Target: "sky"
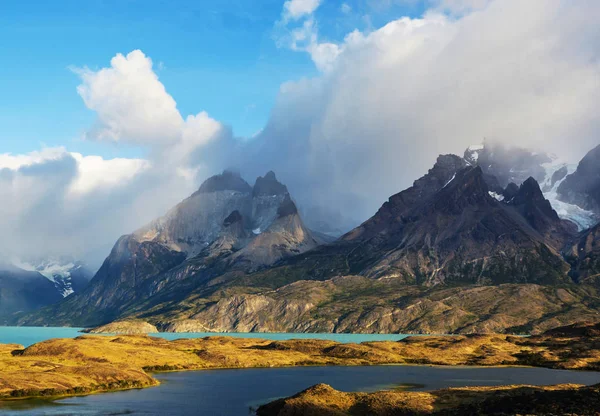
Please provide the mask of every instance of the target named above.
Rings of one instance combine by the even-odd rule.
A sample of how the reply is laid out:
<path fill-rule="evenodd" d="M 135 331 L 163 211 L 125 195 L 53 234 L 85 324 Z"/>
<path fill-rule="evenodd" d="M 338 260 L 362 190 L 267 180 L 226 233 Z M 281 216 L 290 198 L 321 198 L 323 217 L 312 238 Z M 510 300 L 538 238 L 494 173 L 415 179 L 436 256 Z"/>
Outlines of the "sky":
<path fill-rule="evenodd" d="M 144 149 L 121 146 L 98 146 L 94 142 L 81 140 L 82 133 L 94 121 L 94 114 L 83 105 L 75 90 L 80 81 L 71 68 L 103 68 L 117 52 L 125 54 L 138 49 L 153 58 L 155 71 L 183 114 L 193 114 L 204 110 L 223 123 L 232 127 L 237 135 L 249 138 L 263 128 L 267 121 L 281 84 L 289 80 L 316 76 L 318 72 L 309 58 L 277 44 L 275 22 L 281 18 L 283 2 L 278 0 L 246 1 L 242 0 L 198 1 L 180 0 L 176 2 L 157 0 L 58 0 L 3 0 L 0 5 L 0 38 L 11 41 L 0 42 L 0 121 L 2 137 L 2 152 L 23 153 L 45 146 L 68 146 L 69 150 L 106 157 L 142 156 Z M 403 15 L 416 15 L 422 12 L 423 4 L 416 2 L 400 3 L 357 0 L 344 3 L 323 3 L 316 12 L 328 23 L 322 29 L 323 36 L 338 40 L 356 27 L 363 29 Z"/>
<path fill-rule="evenodd" d="M 0 0 L 0 163 L 0 254 L 12 258 L 72 255 L 97 267 L 119 236 L 131 232 L 160 215 L 194 191 L 208 177 L 228 168 L 238 169 L 249 182 L 271 169 L 286 183 L 308 221 L 345 229 L 366 220 L 389 196 L 405 188 L 430 168 L 439 153 L 458 153 L 487 137 L 505 144 L 545 150 L 575 162 L 600 142 L 600 120 L 596 112 L 600 85 L 600 2 L 593 0 L 359 0 L 340 2 L 325 0 L 190 1 L 124 0 L 54 1 Z"/>

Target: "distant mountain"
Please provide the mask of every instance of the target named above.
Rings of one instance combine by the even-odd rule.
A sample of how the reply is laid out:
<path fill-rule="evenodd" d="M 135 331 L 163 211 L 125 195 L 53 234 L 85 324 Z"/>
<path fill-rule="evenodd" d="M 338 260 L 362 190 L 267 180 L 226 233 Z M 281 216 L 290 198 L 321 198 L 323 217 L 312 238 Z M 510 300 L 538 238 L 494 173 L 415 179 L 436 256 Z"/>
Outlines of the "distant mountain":
<path fill-rule="evenodd" d="M 59 301 L 63 298 L 55 289 L 54 284 L 39 273 L 26 271 L 12 266 L 5 265 L 0 267 L 0 325 L 5 324 L 16 314 L 27 312 Z"/>
<path fill-rule="evenodd" d="M 35 267 L 32 263 L 16 262 L 3 262 L 0 266 L 0 324 L 10 322 L 16 317 L 41 307 L 57 303 L 70 294 L 83 290 L 87 285 L 92 274 L 82 263 L 66 261 L 53 260 L 40 261 Z"/>
<path fill-rule="evenodd" d="M 14 261 L 13 265 L 26 271 L 35 272 L 39 273 L 53 283 L 55 288 L 62 297 L 66 297 L 73 293 L 79 292 L 85 288 L 93 276 L 93 272 L 88 267 L 85 263 L 71 259 L 65 258 L 47 258 L 49 259 L 36 260 L 24 262 L 25 261 Z"/>

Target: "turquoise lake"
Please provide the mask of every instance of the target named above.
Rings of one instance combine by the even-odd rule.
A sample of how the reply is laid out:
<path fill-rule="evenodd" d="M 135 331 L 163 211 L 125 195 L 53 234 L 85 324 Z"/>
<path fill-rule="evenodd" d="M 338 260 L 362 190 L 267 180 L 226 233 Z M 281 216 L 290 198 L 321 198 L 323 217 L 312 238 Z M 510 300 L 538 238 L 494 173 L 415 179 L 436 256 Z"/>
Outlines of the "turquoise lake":
<path fill-rule="evenodd" d="M 299 333 L 157 333 L 149 335 L 171 340 L 186 338 L 202 338 L 210 336 L 228 336 L 242 338 L 256 338 L 274 340 L 301 339 L 323 339 L 335 341 L 342 343 L 358 343 L 370 341 L 397 341 L 407 337 L 410 335 L 392 334 L 321 334 Z M 82 328 L 48 327 L 0 327 L 0 343 L 5 344 L 20 344 L 26 346 L 49 339 L 56 338 L 74 338 L 85 334 L 80 332 Z"/>

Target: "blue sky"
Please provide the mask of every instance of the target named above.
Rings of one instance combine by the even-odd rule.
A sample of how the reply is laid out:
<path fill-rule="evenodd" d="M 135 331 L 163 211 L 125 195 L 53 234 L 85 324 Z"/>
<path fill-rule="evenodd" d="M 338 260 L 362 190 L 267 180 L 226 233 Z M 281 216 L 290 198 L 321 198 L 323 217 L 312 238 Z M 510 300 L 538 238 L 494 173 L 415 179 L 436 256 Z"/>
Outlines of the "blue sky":
<path fill-rule="evenodd" d="M 0 153 L 22 153 L 36 150 L 43 146 L 65 146 L 72 151 L 109 157 L 139 155 L 140 150 L 80 140 L 81 135 L 94 121 L 94 114 L 86 108 L 76 91 L 80 79 L 68 68 L 88 66 L 93 69 L 107 67 L 114 54 L 140 49 L 154 61 L 155 69 L 167 90 L 174 98 L 182 115 L 206 111 L 214 118 L 232 127 L 237 136 L 250 136 L 263 127 L 268 118 L 279 87 L 283 82 L 316 75 L 317 71 L 308 55 L 277 47 L 273 37 L 274 24 L 281 16 L 283 0 L 244 1 L 240 0 L 184 1 L 140 0 L 63 0 L 52 2 L 45 0 L 3 0 L 0 4 L 0 86 Z M 416 16 L 422 14 L 425 5 L 417 1 L 369 0 L 349 0 L 350 12 L 342 12 L 342 2 L 324 1 L 317 11 L 320 37 L 325 40 L 339 40 L 354 29 L 369 30 L 401 16 Z"/>

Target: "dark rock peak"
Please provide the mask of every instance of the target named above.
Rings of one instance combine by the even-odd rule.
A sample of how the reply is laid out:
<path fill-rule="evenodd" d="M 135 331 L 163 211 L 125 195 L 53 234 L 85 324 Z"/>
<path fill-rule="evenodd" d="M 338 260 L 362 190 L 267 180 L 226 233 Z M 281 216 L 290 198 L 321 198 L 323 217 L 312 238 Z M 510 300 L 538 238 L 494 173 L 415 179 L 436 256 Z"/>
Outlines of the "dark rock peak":
<path fill-rule="evenodd" d="M 522 215 L 533 228 L 543 233 L 555 227 L 560 225 L 561 221 L 557 213 L 552 207 L 551 203 L 545 198 L 536 179 L 530 177 L 523 183 L 514 197 L 507 203 L 516 208 L 518 212 Z"/>
<path fill-rule="evenodd" d="M 504 190 L 500 184 L 497 178 L 493 175 L 484 173 L 484 179 L 490 192 L 494 192 L 501 195 L 503 194 Z"/>
<path fill-rule="evenodd" d="M 546 200 L 537 181 L 533 177 L 529 177 L 519 188 L 519 190 L 516 195 L 513 203 L 516 204 L 524 203 L 530 201 L 546 201 Z"/>
<path fill-rule="evenodd" d="M 367 239 L 390 227 L 394 224 L 402 221 L 402 217 L 408 214 L 410 210 L 421 204 L 453 181 L 458 172 L 468 166 L 467 162 L 462 158 L 452 154 L 438 156 L 436 163 L 426 174 L 414 182 L 413 186 L 390 197 L 388 201 L 383 204 L 375 215 L 360 226 L 343 236 L 341 240 L 346 240 Z"/>
<path fill-rule="evenodd" d="M 270 171 L 263 177 L 258 177 L 255 183 L 253 190 L 253 196 L 266 195 L 270 196 L 273 195 L 284 195 L 289 193 L 287 187 L 278 181 L 274 172 Z"/>
<path fill-rule="evenodd" d="M 418 188 L 423 188 L 432 185 L 439 189 L 448 183 L 452 178 L 456 172 L 466 167 L 467 165 L 466 161 L 458 156 L 451 154 L 437 156 L 438 157 L 432 169 L 429 170 L 428 173 L 414 182 L 413 187 Z"/>
<path fill-rule="evenodd" d="M 238 172 L 236 172 L 225 170 L 222 174 L 216 175 L 206 180 L 195 194 L 202 193 L 208 193 L 227 190 L 240 192 L 243 193 L 250 193 L 252 190 L 251 186 L 242 178 Z"/>
<path fill-rule="evenodd" d="M 520 189 L 518 185 L 512 182 L 507 185 L 502 194 L 507 202 L 509 202 L 518 194 L 519 190 Z"/>
<path fill-rule="evenodd" d="M 296 215 L 298 212 L 297 208 L 295 204 L 292 200 L 288 193 L 286 195 L 284 200 L 279 207 L 277 212 L 278 218 L 282 218 L 288 216 Z"/>
<path fill-rule="evenodd" d="M 455 214 L 459 214 L 466 206 L 473 205 L 494 205 L 498 202 L 489 195 L 489 189 L 482 169 L 479 167 L 467 167 L 460 170 L 452 180 L 433 197 L 431 203 L 427 204 L 428 208 L 419 206 L 414 209 L 425 212 L 433 210 Z"/>
<path fill-rule="evenodd" d="M 598 178 L 600 181 L 600 145 L 599 145 L 587 153 L 578 165 L 577 172 L 581 174 Z"/>
<path fill-rule="evenodd" d="M 554 221 L 559 221 L 559 217 L 555 210 L 553 209 L 551 204 L 545 197 L 542 192 L 538 183 L 534 178 L 531 177 L 522 184 L 517 193 L 510 203 L 516 206 L 523 206 L 534 207 L 542 214 Z M 523 213 L 526 217 L 533 213 L 529 212 L 530 213 Z"/>
<path fill-rule="evenodd" d="M 223 225 L 224 227 L 228 227 L 232 225 L 232 224 L 241 223 L 243 222 L 243 217 L 239 211 L 235 210 L 224 220 Z"/>
<path fill-rule="evenodd" d="M 386 204 L 392 205 L 396 205 L 400 204 L 401 206 L 410 205 L 422 200 L 438 191 L 450 183 L 455 176 L 457 172 L 466 167 L 467 163 L 464 159 L 452 154 L 438 156 L 437 160 L 434 166 L 429 170 L 427 174 L 415 181 L 412 187 L 395 195 L 392 196 Z"/>

